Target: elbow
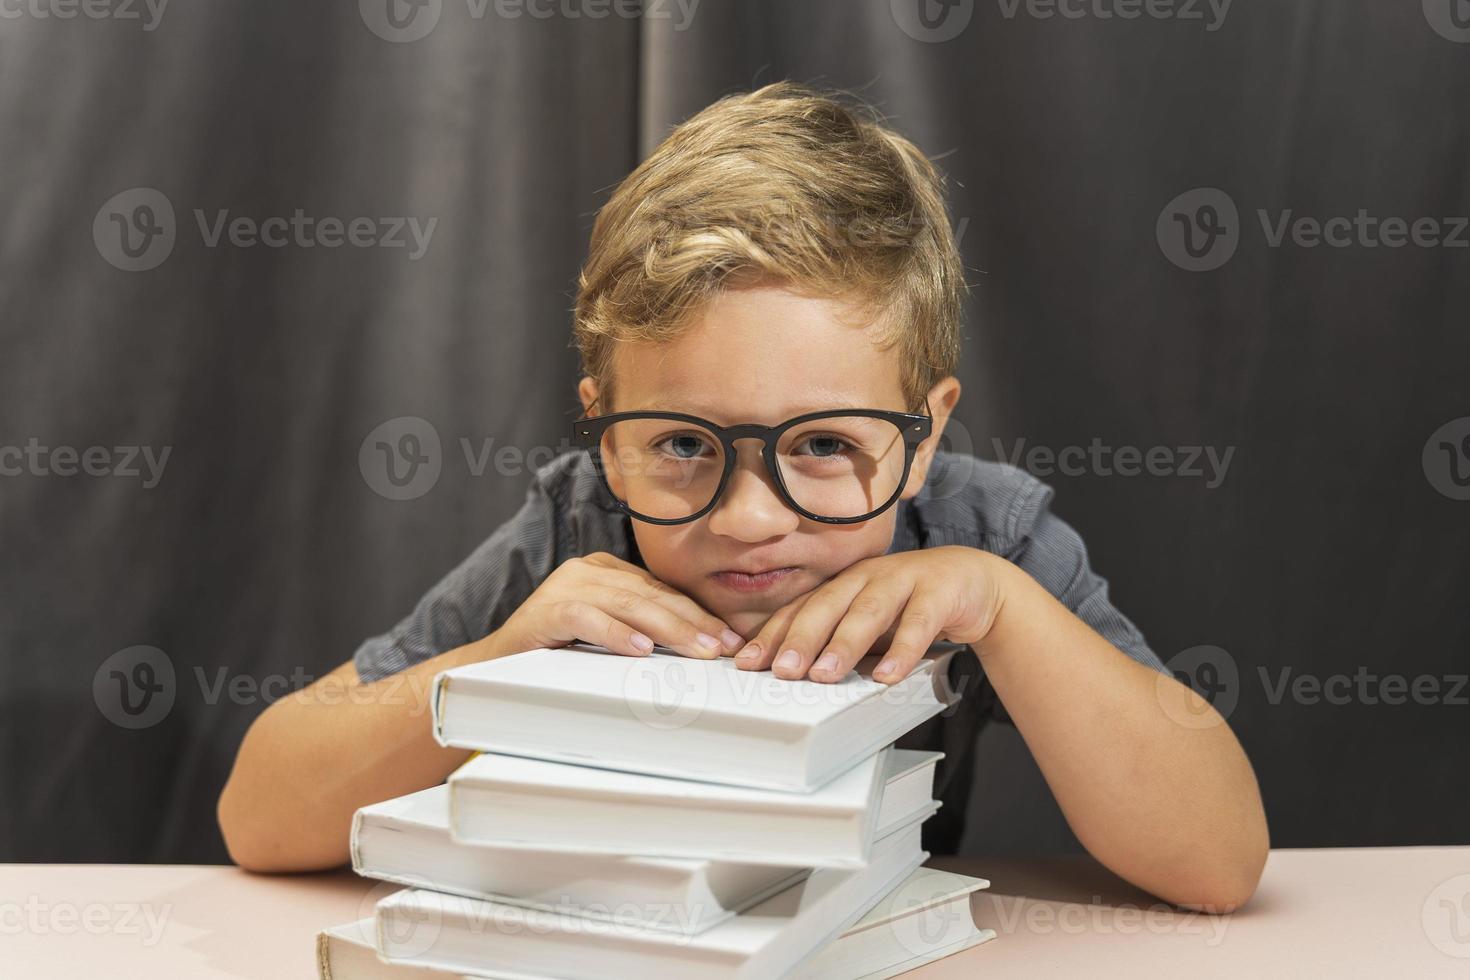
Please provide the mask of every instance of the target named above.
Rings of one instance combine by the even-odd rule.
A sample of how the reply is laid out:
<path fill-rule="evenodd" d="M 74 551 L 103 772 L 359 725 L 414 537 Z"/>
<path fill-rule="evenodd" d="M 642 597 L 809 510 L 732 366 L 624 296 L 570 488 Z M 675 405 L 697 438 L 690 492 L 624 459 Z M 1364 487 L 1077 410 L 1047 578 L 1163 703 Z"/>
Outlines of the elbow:
<path fill-rule="evenodd" d="M 312 834 L 303 827 L 302 821 L 282 814 L 260 804 L 262 793 L 251 793 L 239 786 L 233 775 L 221 794 L 216 807 L 217 823 L 230 860 L 242 869 L 253 873 L 272 874 L 316 872 L 336 869 L 350 863 L 350 850 L 347 843 L 348 834 Z"/>
<path fill-rule="evenodd" d="M 1260 870 L 1254 872 L 1244 871 L 1219 876 L 1213 880 L 1202 882 L 1183 891 L 1173 902 L 1181 907 L 1215 915 L 1226 915 L 1234 913 L 1246 905 L 1256 892 L 1260 878 Z"/>
<path fill-rule="evenodd" d="M 1245 906 L 1257 891 L 1269 853 L 1269 844 L 1263 823 L 1258 838 L 1213 862 L 1213 867 L 1201 867 L 1175 895 L 1167 896 L 1175 905 L 1212 914 L 1231 914 Z"/>
<path fill-rule="evenodd" d="M 231 861 L 245 871 L 263 874 L 301 873 L 330 870 L 343 866 L 348 858 L 345 847 L 318 847 L 313 841 L 283 828 L 284 824 L 270 815 L 258 812 L 242 799 L 243 793 L 227 784 L 217 804 L 216 815 L 221 835 Z"/>
<path fill-rule="evenodd" d="M 230 860 L 244 870 L 255 872 L 271 872 L 285 870 L 269 858 L 267 845 L 260 835 L 252 830 L 248 812 L 243 811 L 239 790 L 234 787 L 233 775 L 222 792 L 217 803 L 216 812 L 217 823 Z"/>

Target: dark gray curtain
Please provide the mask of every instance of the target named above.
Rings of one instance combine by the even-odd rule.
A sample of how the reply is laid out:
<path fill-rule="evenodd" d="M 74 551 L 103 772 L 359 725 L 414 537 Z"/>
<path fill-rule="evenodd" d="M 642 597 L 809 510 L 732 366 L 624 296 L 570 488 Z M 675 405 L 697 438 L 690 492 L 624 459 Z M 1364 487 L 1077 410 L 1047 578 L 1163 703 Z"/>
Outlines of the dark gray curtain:
<path fill-rule="evenodd" d="M 363 637 L 391 626 L 425 588 L 509 516 L 576 410 L 569 310 L 593 215 L 611 187 L 680 119 L 723 94 L 784 77 L 850 89 L 869 99 L 949 173 L 955 221 L 974 286 L 954 447 L 1027 465 L 1057 487 L 1056 511 L 1080 528 L 1117 599 L 1167 660 L 1226 709 L 1259 770 L 1276 845 L 1464 843 L 1470 629 L 1470 441 L 1470 352 L 1466 157 L 1470 14 L 1462 1 L 1386 4 L 1374 0 L 1174 5 L 1174 16 L 1104 17 L 1129 5 L 1012 4 L 903 0 L 650 4 L 639 19 L 593 3 L 488 7 L 466 0 L 313 4 L 220 0 L 100 19 L 23 15 L 0 19 L 0 780 L 0 861 L 223 861 L 213 808 L 243 731 L 268 701 L 343 662 Z M 966 849 L 985 852 L 1076 848 L 1014 730 L 994 727 L 983 735 Z M 1439 243 L 1370 244 L 1357 223 L 1346 246 L 1319 244 L 1294 220 L 1358 216 L 1434 220 Z M 425 460 L 399 487 L 374 460 L 380 441 Z M 1389 674 L 1420 686 L 1394 705 Z M 1129 476 L 1126 446 L 1154 462 Z"/>

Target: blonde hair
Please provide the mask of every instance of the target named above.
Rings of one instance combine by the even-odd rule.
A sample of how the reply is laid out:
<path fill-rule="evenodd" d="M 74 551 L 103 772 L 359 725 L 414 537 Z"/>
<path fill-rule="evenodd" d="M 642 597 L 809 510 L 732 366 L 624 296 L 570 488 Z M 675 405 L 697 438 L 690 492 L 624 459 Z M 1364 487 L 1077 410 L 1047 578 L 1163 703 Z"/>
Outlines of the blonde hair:
<path fill-rule="evenodd" d="M 680 124 L 616 189 L 593 223 L 588 258 L 580 273 L 573 334 L 585 374 L 597 380 L 604 412 L 612 404 L 612 357 L 619 341 L 669 341 L 722 289 L 772 281 L 806 294 L 845 300 L 877 326 L 880 350 L 897 343 L 901 356 L 901 384 L 910 408 L 920 405 L 934 383 L 955 371 L 959 355 L 962 305 L 968 288 L 944 203 L 942 176 L 914 144 L 887 128 L 871 112 L 800 84 L 784 81 L 722 98 Z"/>

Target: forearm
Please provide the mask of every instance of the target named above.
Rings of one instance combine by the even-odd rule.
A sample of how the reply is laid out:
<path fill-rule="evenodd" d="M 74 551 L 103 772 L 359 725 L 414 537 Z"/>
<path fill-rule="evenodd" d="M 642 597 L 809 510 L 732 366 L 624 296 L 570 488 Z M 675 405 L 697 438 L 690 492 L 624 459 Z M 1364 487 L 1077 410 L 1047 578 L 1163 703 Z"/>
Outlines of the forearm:
<path fill-rule="evenodd" d="M 1266 824 L 1255 775 L 1237 739 L 1216 711 L 1182 684 L 1136 662 L 1115 648 L 1018 568 L 997 558 L 994 573 L 1003 579 L 1002 602 L 992 629 L 976 647 L 988 678 L 1037 761 L 1073 831 L 1091 854 L 1119 875 L 1169 901 L 1224 911 L 1245 901 L 1255 889 L 1269 847 Z"/>
<path fill-rule="evenodd" d="M 218 805 L 218 820 L 232 859 L 242 866 L 255 871 L 304 871 L 336 867 L 348 861 L 351 820 L 357 808 L 434 785 L 444 780 L 471 753 L 441 746 L 431 736 L 430 700 L 432 677 L 444 669 L 501 655 L 493 635 L 447 652 L 371 684 L 361 684 L 350 661 L 305 688 L 275 702 L 258 717 L 247 732 Z"/>

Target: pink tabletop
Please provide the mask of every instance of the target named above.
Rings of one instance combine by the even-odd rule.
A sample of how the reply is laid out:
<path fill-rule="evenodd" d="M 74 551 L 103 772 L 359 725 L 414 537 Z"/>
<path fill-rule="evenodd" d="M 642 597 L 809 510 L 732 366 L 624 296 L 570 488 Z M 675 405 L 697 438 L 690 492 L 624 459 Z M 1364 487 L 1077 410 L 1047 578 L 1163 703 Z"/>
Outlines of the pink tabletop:
<path fill-rule="evenodd" d="M 1090 860 L 1079 858 L 1026 861 L 974 858 L 937 858 L 932 865 L 989 878 L 994 886 L 971 900 L 976 924 L 996 930 L 998 939 L 908 974 L 918 980 L 1007 976 L 1368 977 L 1470 977 L 1470 847 L 1273 850 L 1259 892 L 1244 911 L 1219 918 L 1174 911 L 1119 881 Z M 222 866 L 0 865 L 0 978 L 10 979 L 87 977 L 132 980 L 243 978 L 314 978 L 314 938 L 318 929 L 369 915 L 374 902 L 397 888 L 341 872 L 296 876 L 259 876 Z"/>

